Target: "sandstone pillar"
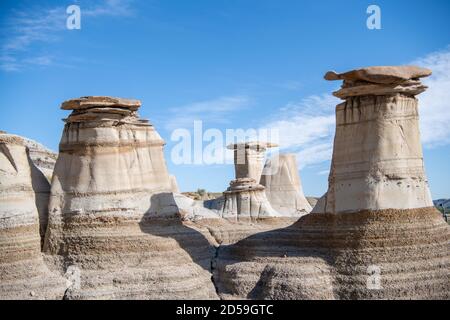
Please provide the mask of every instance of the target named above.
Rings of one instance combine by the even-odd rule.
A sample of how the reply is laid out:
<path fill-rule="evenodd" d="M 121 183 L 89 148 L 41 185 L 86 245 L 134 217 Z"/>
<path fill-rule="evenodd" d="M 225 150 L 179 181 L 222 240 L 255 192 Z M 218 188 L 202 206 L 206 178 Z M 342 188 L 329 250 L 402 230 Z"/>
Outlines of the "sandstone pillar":
<path fill-rule="evenodd" d="M 410 67 L 401 67 L 393 69 L 379 67 L 353 71 L 339 75 L 329 72 L 325 77 L 330 80 L 344 79 L 343 87 L 333 94 L 346 101 L 336 107 L 336 132 L 334 145 L 332 166 L 329 178 L 329 188 L 325 197 L 320 200 L 314 211 L 335 213 L 342 212 L 355 212 L 360 210 L 405 209 L 432 207 L 432 201 L 424 168 L 418 117 L 418 102 L 415 96 L 425 90 L 426 86 L 420 83 L 419 78 L 431 74 L 428 70 Z"/>
<path fill-rule="evenodd" d="M 224 199 L 220 211 L 222 217 L 233 220 L 248 219 L 253 219 L 277 216 L 277 212 L 272 208 L 266 196 L 264 186 L 260 185 L 259 182 L 263 169 L 263 164 L 264 154 L 267 148 L 276 146 L 275 144 L 259 142 L 249 142 L 245 143 L 231 144 L 228 148 L 234 150 L 235 169 L 236 179 L 230 182 L 230 186 L 224 193 Z"/>
<path fill-rule="evenodd" d="M 274 209 L 280 214 L 288 216 L 301 216 L 309 213 L 312 209 L 304 195 L 301 183 L 295 156 L 294 154 L 279 154 L 270 159 L 266 163 L 264 173 L 261 177 L 261 185 L 265 186 L 265 192 L 268 199 Z"/>
<path fill-rule="evenodd" d="M 54 256 L 54 262 L 62 269 L 73 266 L 81 271 L 81 286 L 71 288 L 66 294 L 69 299 L 148 299 L 215 298 L 216 294 L 211 280 L 210 260 L 214 250 L 203 234 L 185 224 L 183 213 L 179 208 L 172 192 L 172 185 L 163 154 L 164 142 L 151 124 L 137 115 L 140 101 L 108 97 L 84 97 L 63 102 L 61 109 L 73 111 L 67 118 L 60 144 L 60 151 L 54 170 L 49 208 L 50 212 L 44 251 Z"/>
<path fill-rule="evenodd" d="M 403 66 L 399 67 L 371 67 L 340 74 L 329 72 L 325 78 L 329 80 L 344 80 L 342 88 L 334 94 L 346 101 L 336 107 L 336 132 L 328 190 L 310 214 L 303 217 L 290 227 L 252 236 L 220 251 L 217 264 L 217 272 L 223 280 L 220 293 L 223 298 L 290 299 L 450 299 L 450 257 L 448 247 L 450 239 L 450 228 L 432 204 L 424 169 L 418 124 L 418 102 L 415 96 L 427 89 L 419 80 L 432 72 L 416 67 Z"/>
<path fill-rule="evenodd" d="M 47 212 L 38 212 L 47 209 L 47 204 L 41 197 L 41 193 L 49 191 L 48 183 L 44 175 L 33 165 L 26 146 L 26 142 L 21 137 L 2 133 L 0 137 L 0 299 L 62 299 L 66 288 L 66 280 L 56 273 L 52 273 L 45 264 L 41 253 L 40 222 L 39 215 L 43 216 L 42 221 L 46 221 Z"/>

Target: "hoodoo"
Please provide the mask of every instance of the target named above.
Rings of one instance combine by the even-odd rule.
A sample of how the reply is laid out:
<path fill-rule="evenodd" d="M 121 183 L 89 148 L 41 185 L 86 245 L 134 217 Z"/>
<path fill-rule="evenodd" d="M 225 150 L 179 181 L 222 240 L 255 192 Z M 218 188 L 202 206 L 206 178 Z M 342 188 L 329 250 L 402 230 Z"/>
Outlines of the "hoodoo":
<path fill-rule="evenodd" d="M 409 66 L 397 67 L 371 67 L 340 74 L 329 72 L 325 77 L 329 80 L 344 80 L 342 88 L 334 94 L 346 101 L 336 107 L 336 132 L 328 190 L 310 214 L 303 217 L 290 227 L 251 236 L 235 244 L 221 249 L 217 261 L 219 295 L 225 298 L 294 299 L 450 299 L 450 257 L 448 246 L 450 239 L 450 228 L 432 204 L 424 168 L 418 125 L 418 100 L 414 97 L 426 89 L 419 79 L 431 74 L 430 70 Z"/>
<path fill-rule="evenodd" d="M 275 144 L 258 142 L 247 142 L 243 143 L 233 144 L 227 147 L 234 150 L 234 158 L 236 179 L 230 182 L 230 186 L 223 194 L 223 201 L 222 206 L 219 210 L 222 217 L 227 219 L 236 220 L 264 218 L 278 216 L 277 212 L 272 208 L 265 194 L 265 187 L 259 184 L 263 168 L 264 154 L 267 148 L 276 146 Z"/>
<path fill-rule="evenodd" d="M 47 202 L 41 198 L 42 193 L 48 191 L 48 183 L 42 172 L 33 164 L 26 146 L 27 141 L 18 136 L 0 133 L 0 299 L 62 299 L 66 286 L 66 280 L 56 273 L 51 273 L 45 264 L 41 252 L 40 222 L 39 215 L 43 216 L 41 221 L 46 221 L 47 212 Z"/>
<path fill-rule="evenodd" d="M 53 176 L 49 209 L 50 213 L 44 251 L 53 256 L 53 261 L 63 272 L 66 268 L 79 269 L 81 277 L 79 286 L 72 286 L 65 295 L 68 299 L 120 299 L 217 298 L 211 279 L 211 258 L 215 250 L 204 235 L 186 222 L 171 192 L 173 188 L 163 155 L 164 142 L 151 124 L 137 115 L 140 101 L 108 97 L 83 97 L 63 102 L 62 109 L 72 111 L 66 122 L 60 145 L 60 151 Z"/>
<path fill-rule="evenodd" d="M 265 186 L 265 193 L 271 205 L 279 214 L 287 216 L 296 216 L 298 217 L 309 213 L 312 209 L 303 193 L 295 155 L 293 154 L 279 154 L 268 160 L 265 165 L 265 169 L 260 181 L 261 185 Z"/>
<path fill-rule="evenodd" d="M 414 96 L 426 90 L 419 78 L 427 76 L 432 72 L 426 69 L 406 66 L 402 67 L 372 67 L 339 74 L 328 72 L 326 79 L 343 79 L 344 83 L 341 89 L 333 94 L 346 101 L 336 107 L 336 132 L 334 144 L 333 159 L 327 194 L 321 199 L 314 210 L 318 212 L 356 212 L 361 210 L 406 209 L 433 207 L 432 201 L 424 169 L 418 118 L 418 103 Z"/>

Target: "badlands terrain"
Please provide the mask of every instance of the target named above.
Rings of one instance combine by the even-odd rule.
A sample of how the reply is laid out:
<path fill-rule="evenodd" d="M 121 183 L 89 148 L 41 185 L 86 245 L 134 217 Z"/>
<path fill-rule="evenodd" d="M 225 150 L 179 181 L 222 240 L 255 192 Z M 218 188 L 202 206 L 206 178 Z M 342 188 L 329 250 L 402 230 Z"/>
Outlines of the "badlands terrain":
<path fill-rule="evenodd" d="M 336 108 L 336 127 L 333 153 L 327 191 L 319 200 L 305 197 L 295 155 L 283 154 L 276 158 L 265 159 L 266 150 L 276 145 L 268 141 L 244 141 L 228 146 L 235 154 L 235 177 L 221 194 L 202 192 L 179 193 L 177 178 L 168 172 L 163 153 L 165 143 L 152 124 L 139 116 L 140 101 L 111 97 L 90 96 L 65 101 L 60 105 L 67 113 L 57 155 L 29 139 L 0 131 L 0 299 L 450 299 L 450 227 L 433 204 L 425 171 L 418 122 L 419 94 L 426 90 L 420 79 L 431 74 L 431 70 L 410 66 L 395 67 L 371 67 L 343 73 L 327 72 L 325 80 L 343 82 L 341 89 L 333 93 L 343 101 Z"/>

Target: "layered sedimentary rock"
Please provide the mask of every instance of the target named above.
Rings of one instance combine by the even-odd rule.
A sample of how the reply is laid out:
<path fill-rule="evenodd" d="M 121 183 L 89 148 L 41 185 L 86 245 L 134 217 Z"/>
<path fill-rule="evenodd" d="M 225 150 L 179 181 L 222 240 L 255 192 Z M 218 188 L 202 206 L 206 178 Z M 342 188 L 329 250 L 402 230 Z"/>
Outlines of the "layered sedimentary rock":
<path fill-rule="evenodd" d="M 33 140 L 20 136 L 7 133 L 3 131 L 4 137 L 8 137 L 13 140 L 20 141 L 27 150 L 28 155 L 31 161 L 30 166 L 33 179 L 32 179 L 36 205 L 39 216 L 40 233 L 42 241 L 45 235 L 48 217 L 48 205 L 50 193 L 50 183 L 54 167 L 56 160 L 57 154 L 53 152 L 41 144 Z M 47 179 L 43 179 L 44 176 Z"/>
<path fill-rule="evenodd" d="M 265 187 L 259 184 L 263 168 L 264 153 L 267 148 L 275 146 L 274 144 L 257 142 L 249 142 L 230 145 L 228 148 L 234 150 L 234 158 L 236 179 L 230 182 L 230 187 L 223 193 L 223 197 L 217 205 L 221 217 L 228 219 L 237 221 L 241 219 L 253 219 L 273 217 L 279 215 L 271 206 L 265 194 Z"/>
<path fill-rule="evenodd" d="M 73 110 L 66 122 L 60 145 L 60 151 L 53 177 L 49 210 L 49 223 L 44 250 L 53 258 L 48 260 L 61 270 L 79 270 L 80 282 L 67 290 L 66 299 L 138 299 L 213 298 L 217 297 L 211 278 L 211 257 L 215 254 L 207 232 L 203 233 L 187 221 L 194 212 L 181 210 L 176 202 L 181 200 L 171 192 L 172 186 L 163 155 L 163 141 L 152 125 L 138 116 L 139 101 L 107 97 L 84 97 L 62 103 L 62 109 Z"/>
<path fill-rule="evenodd" d="M 427 89 L 418 79 L 430 74 L 429 70 L 412 67 L 389 68 L 385 67 L 374 67 L 358 70 L 331 77 L 329 72 L 326 77 L 344 79 L 344 85 L 334 95 L 346 100 L 336 107 L 336 132 L 334 144 L 333 159 L 327 195 L 321 199 L 314 210 L 318 212 L 349 212 L 361 210 L 402 209 L 432 207 L 433 205 L 424 170 L 418 120 L 418 102 L 413 96 Z"/>
<path fill-rule="evenodd" d="M 25 140 L 18 136 L 2 133 L 0 137 L 0 299 L 62 299 L 66 286 L 66 281 L 56 273 L 51 273 L 44 263 L 41 252 L 41 244 L 39 220 L 39 210 L 44 208 L 39 194 L 42 190 L 42 185 L 48 184 L 46 178 L 34 165 L 30 157 Z M 41 211 L 41 215 L 47 214 Z"/>
<path fill-rule="evenodd" d="M 236 179 L 243 178 L 250 178 L 255 180 L 258 184 L 263 172 L 264 165 L 265 151 L 269 148 L 277 147 L 277 144 L 265 142 L 246 142 L 242 143 L 230 144 L 227 148 L 233 150 L 234 154 L 235 173 Z"/>
<path fill-rule="evenodd" d="M 327 73 L 326 79 L 344 79 L 343 88 L 334 94 L 344 99 L 344 103 L 336 107 L 337 124 L 328 191 L 311 213 L 289 227 L 253 235 L 233 245 L 220 247 L 215 270 L 219 292 L 223 298 L 300 299 L 450 299 L 450 256 L 449 252 L 450 230 L 439 212 L 431 205 L 423 165 L 418 128 L 417 93 L 425 89 L 418 78 L 431 74 L 429 70 L 412 67 L 372 67 L 343 74 Z"/>
<path fill-rule="evenodd" d="M 57 157 L 56 153 L 47 148 L 43 145 L 31 139 L 23 138 L 25 144 L 29 151 L 30 158 L 38 169 L 43 173 L 50 183 L 52 176 Z"/>
<path fill-rule="evenodd" d="M 312 208 L 305 197 L 302 188 L 295 155 L 293 154 L 279 154 L 268 160 L 265 165 L 265 172 L 261 177 L 261 185 L 265 186 L 265 193 L 271 205 L 279 214 L 289 216 L 301 216 L 310 212 Z"/>

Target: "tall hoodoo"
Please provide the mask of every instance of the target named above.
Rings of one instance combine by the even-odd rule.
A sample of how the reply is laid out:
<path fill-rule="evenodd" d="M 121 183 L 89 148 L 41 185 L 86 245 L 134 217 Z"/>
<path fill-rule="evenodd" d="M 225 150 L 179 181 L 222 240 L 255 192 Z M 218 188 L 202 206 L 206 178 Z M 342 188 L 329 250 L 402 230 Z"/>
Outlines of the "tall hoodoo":
<path fill-rule="evenodd" d="M 163 141 L 152 125 L 138 116 L 139 101 L 108 97 L 84 97 L 63 102 L 61 109 L 73 111 L 67 119 L 60 145 L 60 151 L 54 171 L 49 208 L 50 214 L 44 250 L 55 257 L 54 261 L 62 270 L 72 266 L 81 270 L 81 283 L 79 287 L 71 287 L 66 298 L 115 298 L 157 299 L 174 298 L 215 298 L 216 294 L 210 279 L 210 257 L 213 253 L 213 249 L 208 241 L 201 233 L 182 222 L 183 216 L 171 191 L 173 187 L 163 155 Z"/>
<path fill-rule="evenodd" d="M 254 235 L 220 251 L 216 271 L 224 281 L 219 283 L 221 297 L 271 299 L 446 299 L 450 298 L 450 257 L 448 247 L 450 239 L 450 228 L 432 204 L 424 170 L 418 125 L 418 103 L 415 96 L 427 89 L 418 79 L 430 75 L 431 71 L 417 67 L 403 66 L 399 67 L 371 67 L 340 74 L 330 72 L 324 77 L 329 80 L 344 80 L 343 87 L 334 94 L 346 101 L 336 107 L 336 132 L 328 190 L 310 214 L 303 217 L 290 227 Z"/>
<path fill-rule="evenodd" d="M 342 212 L 353 212 L 361 210 L 400 209 L 420 208 L 433 206 L 424 168 L 418 121 L 418 102 L 415 96 L 427 89 L 418 79 L 432 74 L 430 70 L 409 66 L 400 67 L 372 67 L 339 74 L 328 72 L 324 78 L 331 80 L 344 79 L 343 87 L 333 95 L 346 101 L 336 107 L 336 131 L 331 172 L 329 178 L 329 188 L 325 197 L 319 201 L 315 211 L 335 213 Z"/>
<path fill-rule="evenodd" d="M 247 142 L 229 145 L 228 148 L 234 150 L 234 158 L 236 179 L 230 182 L 230 187 L 223 193 L 224 197 L 222 205 L 219 211 L 224 218 L 235 220 L 246 219 L 253 219 L 277 216 L 277 212 L 272 208 L 265 194 L 265 187 L 259 184 L 264 164 L 264 155 L 267 148 L 274 147 L 277 145 L 271 143 L 257 142 Z"/>
<path fill-rule="evenodd" d="M 39 215 L 43 216 L 41 221 L 46 221 L 47 201 L 41 197 L 49 188 L 48 183 L 45 177 L 32 162 L 26 145 L 27 141 L 18 136 L 0 133 L 0 299 L 62 299 L 66 286 L 66 280 L 56 273 L 51 273 L 45 264 L 41 252 L 41 240 L 39 232 Z"/>
<path fill-rule="evenodd" d="M 297 166 L 295 154 L 279 154 L 270 159 L 267 160 L 264 170 L 265 173 L 261 176 L 261 185 L 265 186 L 266 195 L 273 208 L 280 214 L 288 216 L 301 216 L 310 212 L 312 209 L 304 195 Z"/>
<path fill-rule="evenodd" d="M 234 154 L 235 173 L 236 179 L 245 178 L 250 178 L 254 180 L 259 183 L 263 171 L 264 163 L 265 153 L 268 148 L 278 147 L 278 145 L 273 143 L 263 142 L 247 142 L 243 143 L 230 144 L 227 148 L 233 150 Z"/>

